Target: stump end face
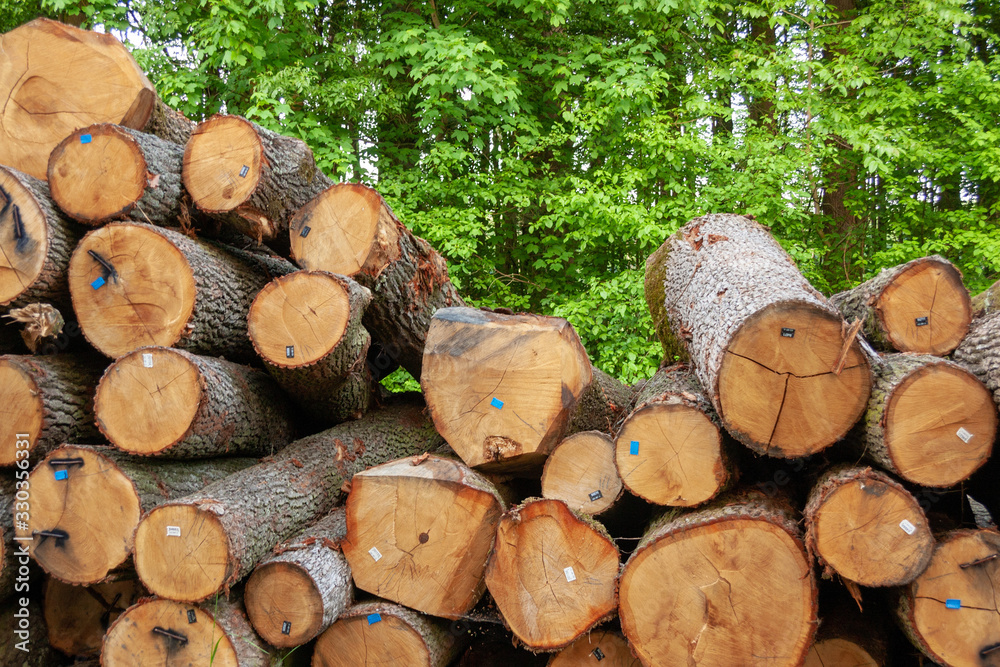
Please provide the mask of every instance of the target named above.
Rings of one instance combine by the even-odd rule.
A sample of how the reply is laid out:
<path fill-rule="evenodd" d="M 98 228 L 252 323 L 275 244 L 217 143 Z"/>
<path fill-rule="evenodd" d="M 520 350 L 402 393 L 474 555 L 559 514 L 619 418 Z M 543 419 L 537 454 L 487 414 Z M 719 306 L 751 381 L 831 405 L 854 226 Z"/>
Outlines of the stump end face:
<path fill-rule="evenodd" d="M 0 210 L 4 211 L 0 219 L 0 288 L 0 306 L 9 304 L 31 287 L 43 272 L 49 248 L 49 233 L 45 217 L 36 198 L 11 169 L 0 165 Z M 3 320 L 0 326 L 6 325 L 7 320 Z"/>
<path fill-rule="evenodd" d="M 152 509 L 143 519 L 136 530 L 134 559 L 137 573 L 150 592 L 168 599 L 195 603 L 213 596 L 229 582 L 234 566 L 228 536 L 215 513 L 206 508 L 180 504 L 165 504 Z"/>
<path fill-rule="evenodd" d="M 133 548 L 133 534 L 141 515 L 140 501 L 133 484 L 111 461 L 89 448 L 66 445 L 50 453 L 29 476 L 31 491 L 31 512 L 26 528 L 15 531 L 20 536 L 35 536 L 28 546 L 31 554 L 47 573 L 67 583 L 87 585 L 103 581 L 110 572 L 126 561 Z M 61 535 L 65 537 L 39 535 L 41 531 Z M 68 465 L 59 461 L 74 461 Z"/>

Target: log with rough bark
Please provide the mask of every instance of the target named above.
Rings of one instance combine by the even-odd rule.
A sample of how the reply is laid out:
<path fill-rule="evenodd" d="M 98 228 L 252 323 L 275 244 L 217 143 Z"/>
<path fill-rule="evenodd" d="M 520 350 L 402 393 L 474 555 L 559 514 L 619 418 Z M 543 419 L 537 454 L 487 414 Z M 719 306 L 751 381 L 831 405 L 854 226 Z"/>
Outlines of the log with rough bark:
<path fill-rule="evenodd" d="M 572 512 L 565 503 L 556 500 L 532 499 L 506 513 L 499 524 L 491 557 L 486 572 L 486 584 L 508 627 L 531 650 L 552 651 L 564 648 L 599 623 L 613 616 L 617 605 L 616 582 L 619 569 L 619 550 L 602 525 L 585 515 Z"/>
<path fill-rule="evenodd" d="M 0 604 L 8 597 L 14 594 L 14 582 L 18 567 L 18 552 L 21 546 L 13 540 L 14 534 L 14 507 L 17 481 L 13 476 L 3 475 L 0 479 Z M 30 501 L 27 489 L 27 480 L 22 478 L 21 483 L 23 492 L 21 497 Z M 25 479 L 28 471 L 20 471 Z M 27 559 L 27 552 L 22 554 Z"/>
<path fill-rule="evenodd" d="M 951 353 L 967 333 L 972 314 L 969 294 L 963 283 L 960 271 L 950 262 L 942 257 L 936 255 L 913 260 L 901 265 L 884 269 L 872 279 L 850 290 L 836 294 L 829 301 L 840 309 L 847 320 L 864 319 L 863 331 L 868 339 L 882 349 L 941 356 Z"/>
<path fill-rule="evenodd" d="M 432 317 L 437 309 L 464 306 L 463 301 L 448 278 L 446 262 L 427 242 L 413 235 L 398 219 L 376 191 L 359 184 L 339 184 L 331 187 L 312 200 L 295 215 L 290 225 L 292 258 L 303 268 L 328 271 L 350 276 L 373 292 L 374 298 L 365 315 L 364 325 L 392 359 L 420 380 L 425 344 Z"/>
<path fill-rule="evenodd" d="M 432 667 L 447 667 L 468 643 L 466 633 L 450 632 L 447 622 L 427 616 L 401 606 L 381 601 L 374 601 L 355 605 L 349 609 L 317 639 L 312 663 L 313 667 L 356 667 L 360 665 L 390 665 Z"/>
<path fill-rule="evenodd" d="M 585 431 L 598 431 L 611 435 L 617 432 L 623 422 L 634 406 L 637 392 L 635 388 L 624 384 L 615 378 L 596 368 L 592 368 L 592 381 L 581 396 L 566 429 L 567 435 Z"/>
<path fill-rule="evenodd" d="M 647 381 L 637 396 L 637 407 L 628 417 L 617 435 L 615 445 L 615 462 L 623 483 L 628 490 L 647 501 L 660 505 L 692 507 L 708 501 L 729 485 L 735 476 L 735 469 L 726 453 L 718 418 L 695 376 L 686 365 L 676 365 L 660 370 Z"/>
<path fill-rule="evenodd" d="M 143 347 L 120 357 L 106 370 L 97 387 L 94 408 L 98 427 L 113 445 L 130 454 L 176 458 L 200 458 L 216 456 L 263 456 L 272 454 L 292 441 L 295 432 L 290 404 L 273 379 L 262 371 L 221 359 L 197 355 L 173 348 Z"/>
<path fill-rule="evenodd" d="M 370 291 L 349 278 L 321 271 L 298 271 L 275 279 L 266 285 L 255 298 L 249 312 L 249 334 L 254 347 L 270 373 L 294 402 L 319 422 L 328 426 L 358 417 L 370 408 L 375 394 L 373 386 L 349 381 L 350 376 L 371 377 L 366 366 L 371 337 L 362 324 L 362 316 L 372 297 Z"/>
<path fill-rule="evenodd" d="M 310 641 L 331 625 L 352 602 L 354 591 L 350 567 L 339 546 L 347 533 L 345 510 L 338 508 L 294 537 L 275 548 L 274 552 L 258 565 L 247 582 L 245 592 L 247 615 L 255 630 L 270 644 L 279 648 L 292 648 Z"/>
<path fill-rule="evenodd" d="M 758 453 L 793 459 L 820 451 L 843 437 L 864 411 L 871 380 L 867 362 L 856 341 L 849 337 L 839 312 L 806 281 L 791 259 L 764 226 L 741 216 L 720 214 L 694 219 L 669 238 L 646 268 L 647 276 L 657 276 L 654 297 L 663 292 L 663 307 L 673 336 L 683 340 L 700 383 L 726 428 L 734 437 Z"/>
<path fill-rule="evenodd" d="M 544 498 L 564 501 L 571 510 L 591 515 L 599 515 L 613 507 L 623 494 L 623 485 L 615 463 L 615 444 L 609 436 L 599 431 L 584 431 L 565 438 L 551 453 L 545 463 L 541 479 L 541 493 Z"/>
<path fill-rule="evenodd" d="M 423 405 L 404 395 L 393 405 L 293 443 L 269 459 L 181 499 L 169 501 L 147 513 L 136 530 L 134 559 L 139 577 L 152 593 L 173 599 L 194 602 L 205 599 L 248 575 L 271 549 L 325 515 L 346 495 L 343 486 L 358 472 L 385 461 L 419 454 L 440 446 L 441 441 L 423 412 Z"/>
<path fill-rule="evenodd" d="M 48 156 L 55 146 L 76 129 L 96 123 L 114 123 L 156 134 L 182 145 L 194 126 L 180 114 L 166 107 L 125 46 L 110 34 L 88 31 L 40 17 L 0 36 L 0 135 L 0 162 L 42 179 L 46 178 Z"/>
<path fill-rule="evenodd" d="M 60 212 L 52 201 L 47 182 L 0 165 L 0 312 L 5 313 L 11 309 L 37 302 L 46 302 L 68 311 L 70 304 L 67 275 L 72 251 L 82 237 L 82 230 Z M 6 328 L 7 322 L 3 321 L 0 325 Z"/>
<path fill-rule="evenodd" d="M 221 216 L 224 223 L 244 234 L 259 241 L 274 241 L 286 247 L 289 220 L 296 211 L 333 183 L 317 168 L 311 149 L 300 139 L 279 135 L 236 115 L 215 115 L 198 124 L 186 146 L 183 158 L 183 182 L 196 207 L 205 213 Z"/>
<path fill-rule="evenodd" d="M 575 667 L 583 665 L 596 665 L 600 662 L 600 667 L 641 667 L 640 661 L 634 656 L 626 639 L 618 632 L 606 629 L 596 629 L 583 636 L 551 658 L 546 667 Z"/>
<path fill-rule="evenodd" d="M 929 355 L 890 354 L 880 357 L 873 366 L 874 382 L 872 393 L 860 430 L 861 436 L 856 445 L 864 447 L 864 453 L 869 459 L 906 480 L 923 486 L 948 487 L 963 481 L 984 464 L 990 455 L 997 426 L 997 410 L 986 387 L 964 366 Z"/>
<path fill-rule="evenodd" d="M 41 598 L 36 592 L 26 591 L 16 595 L 13 599 L 0 606 L 0 626 L 5 629 L 0 635 L 0 665 L 7 667 L 57 667 L 70 664 L 70 659 L 49 644 Z"/>
<path fill-rule="evenodd" d="M 51 153 L 48 165 L 48 180 L 54 202 L 72 219 L 91 226 L 97 226 L 113 220 L 126 219 L 169 227 L 179 227 L 185 193 L 180 179 L 184 147 L 155 136 L 118 125 L 106 123 L 80 128 L 64 139 Z"/>
<path fill-rule="evenodd" d="M 157 598 L 148 598 L 141 600 L 121 614 L 105 635 L 101 656 L 102 667 L 134 667 L 138 665 L 210 665 L 214 667 L 267 667 L 280 664 L 278 658 L 254 632 L 246 618 L 238 596 L 228 599 L 220 597 L 198 606 Z"/>
<path fill-rule="evenodd" d="M 810 647 L 816 627 L 817 591 L 809 558 L 791 511 L 760 493 L 744 497 L 722 500 L 696 511 L 669 510 L 654 521 L 625 566 L 619 582 L 619 611 L 624 632 L 643 664 L 754 665 L 800 665 Z"/>
<path fill-rule="evenodd" d="M 928 521 L 917 499 L 903 487 L 884 474 L 870 468 L 844 466 L 833 468 L 820 476 L 811 492 L 803 513 L 807 530 L 805 543 L 829 576 L 835 572 L 843 578 L 868 587 L 894 586 L 909 583 L 925 569 L 934 549 L 935 543 Z"/>
<path fill-rule="evenodd" d="M 421 457 L 393 461 L 354 475 L 346 505 L 347 537 L 341 544 L 358 588 L 425 613 L 441 617 L 456 618 L 468 612 L 485 591 L 484 573 L 497 526 L 505 506 L 496 488 L 484 477 L 457 461 L 437 456 Z"/>
<path fill-rule="evenodd" d="M 994 667 L 1000 664 L 1000 617 L 996 610 L 996 601 L 1000 591 L 1000 534 L 993 530 L 974 530 L 962 529 L 942 535 L 927 570 L 913 582 L 900 590 L 896 611 L 902 628 L 912 643 L 934 662 L 952 667 Z"/>
<path fill-rule="evenodd" d="M 954 353 L 954 359 L 964 364 L 993 394 L 994 402 L 1000 406 L 1000 309 L 996 312 L 988 313 L 973 322 L 968 334 Z"/>
<path fill-rule="evenodd" d="M 52 449 L 65 442 L 98 442 L 101 438 L 94 422 L 93 402 L 95 390 L 102 368 L 91 360 L 68 355 L 38 356 L 0 355 L 0 466 L 12 466 L 20 460 L 27 469 L 29 460 L 37 461 Z M 24 440 L 28 443 L 26 447 L 17 444 Z"/>
<path fill-rule="evenodd" d="M 125 564 L 132 551 L 134 531 L 143 513 L 170 499 L 185 496 L 233 473 L 256 464 L 256 459 L 240 458 L 177 462 L 140 459 L 107 447 L 91 447 L 65 445 L 53 451 L 32 472 L 29 479 L 31 492 L 30 513 L 25 526 L 17 531 L 18 536 L 35 538 L 27 545 L 32 556 L 46 572 L 58 579 L 74 585 L 94 584 L 106 580 L 111 573 Z"/>
<path fill-rule="evenodd" d="M 75 312 L 86 339 L 106 356 L 116 358 L 143 346 L 173 346 L 198 354 L 221 356 L 234 360 L 251 360 L 257 358 L 247 334 L 247 315 L 254 297 L 273 277 L 295 270 L 290 263 L 269 259 L 263 267 L 263 259 L 215 244 L 190 238 L 178 232 L 139 223 L 112 223 L 87 234 L 77 247 L 70 262 L 69 281 Z"/>
<path fill-rule="evenodd" d="M 1000 310 L 1000 281 L 997 281 L 984 291 L 970 298 L 970 303 L 973 319 L 984 317 Z"/>
<path fill-rule="evenodd" d="M 435 312 L 427 338 L 421 384 L 433 419 L 440 433 L 468 465 L 492 472 L 538 467 L 561 439 L 581 395 L 593 379 L 589 359 L 573 327 L 562 318 L 527 315 L 508 315 L 469 308 L 446 308 Z"/>
<path fill-rule="evenodd" d="M 90 586 L 74 586 L 49 578 L 44 584 L 43 605 L 49 643 L 67 655 L 83 657 L 99 655 L 106 631 L 122 612 L 137 602 L 145 593 L 133 573 L 116 580 Z"/>

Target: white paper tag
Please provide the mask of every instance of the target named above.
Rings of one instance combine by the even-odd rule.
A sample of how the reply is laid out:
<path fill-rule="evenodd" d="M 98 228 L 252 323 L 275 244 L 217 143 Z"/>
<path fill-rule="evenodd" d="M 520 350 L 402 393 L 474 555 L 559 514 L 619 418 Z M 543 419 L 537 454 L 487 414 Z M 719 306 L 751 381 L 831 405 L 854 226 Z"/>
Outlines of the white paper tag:
<path fill-rule="evenodd" d="M 916 527 L 909 521 L 904 519 L 900 522 L 899 527 L 905 532 L 909 535 L 911 535 L 916 531 Z"/>
<path fill-rule="evenodd" d="M 166 526 L 166 535 L 169 536 L 181 537 L 181 530 L 179 526 Z"/>
<path fill-rule="evenodd" d="M 968 431 L 964 427 L 960 427 L 956 434 L 964 443 L 968 443 L 974 434 Z"/>
<path fill-rule="evenodd" d="M 382 555 L 376 547 L 372 547 L 369 551 L 369 553 L 375 562 L 379 561 L 382 557 Z"/>
<path fill-rule="evenodd" d="M 564 574 L 566 578 L 567 582 L 572 582 L 576 580 L 575 573 L 572 567 L 565 567 L 564 570 Z"/>
<path fill-rule="evenodd" d="M 152 353 L 142 353 L 143 362 L 143 366 L 147 368 L 153 368 L 153 357 Z"/>

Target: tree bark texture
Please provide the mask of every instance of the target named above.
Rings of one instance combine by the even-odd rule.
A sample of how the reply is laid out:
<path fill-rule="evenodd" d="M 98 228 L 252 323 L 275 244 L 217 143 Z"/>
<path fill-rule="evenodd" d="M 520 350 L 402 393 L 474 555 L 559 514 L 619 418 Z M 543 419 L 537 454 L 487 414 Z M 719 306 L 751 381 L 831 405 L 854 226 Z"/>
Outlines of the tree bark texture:
<path fill-rule="evenodd" d="M 566 429 L 567 435 L 584 431 L 599 431 L 610 435 L 616 432 L 634 405 L 636 398 L 635 390 L 597 368 L 592 368 L 592 382 L 582 394 Z"/>

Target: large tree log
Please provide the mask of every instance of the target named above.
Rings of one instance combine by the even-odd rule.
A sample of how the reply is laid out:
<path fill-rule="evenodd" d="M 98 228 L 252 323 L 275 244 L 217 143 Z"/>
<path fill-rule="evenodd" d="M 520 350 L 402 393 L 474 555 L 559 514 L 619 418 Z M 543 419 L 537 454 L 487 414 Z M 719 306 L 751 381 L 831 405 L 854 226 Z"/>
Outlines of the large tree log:
<path fill-rule="evenodd" d="M 618 431 L 622 423 L 635 405 L 637 389 L 624 384 L 615 378 L 596 368 L 592 368 L 592 381 L 581 396 L 565 432 L 571 434 L 586 431 L 598 431 L 611 435 Z"/>
<path fill-rule="evenodd" d="M 862 426 L 862 439 L 856 444 L 863 445 L 865 455 L 877 464 L 911 482 L 930 487 L 949 487 L 966 479 L 986 461 L 990 455 L 997 426 L 997 410 L 986 387 L 968 370 L 958 364 L 928 355 L 891 354 L 882 356 L 874 366 L 874 385 Z"/>
<path fill-rule="evenodd" d="M 280 135 L 235 115 L 215 115 L 199 124 L 186 145 L 183 161 L 183 176 L 184 184 L 197 208 L 209 214 L 223 215 L 224 222 L 244 234 L 257 240 L 276 241 L 283 246 L 288 242 L 288 223 L 292 214 L 333 183 L 317 168 L 311 149 L 300 139 Z"/>
<path fill-rule="evenodd" d="M 993 313 L 1000 309 L 1000 281 L 996 281 L 992 285 L 982 292 L 970 298 L 970 306 L 972 313 L 973 319 L 980 318 Z"/>
<path fill-rule="evenodd" d="M 144 347 L 118 358 L 105 372 L 98 385 L 95 397 L 95 413 L 98 427 L 111 443 L 128 453 L 176 458 L 196 458 L 216 456 L 261 456 L 272 454 L 292 441 L 295 432 L 290 405 L 276 383 L 265 372 L 224 360 L 196 355 L 178 349 L 161 347 Z"/>
<path fill-rule="evenodd" d="M 691 512 L 670 510 L 653 523 L 626 564 L 619 583 L 620 609 L 623 631 L 644 664 L 753 665 L 800 665 L 810 647 L 816 627 L 817 591 L 810 563 L 792 512 L 760 494 L 726 503 L 723 499 L 707 508 Z"/>
<path fill-rule="evenodd" d="M 617 469 L 626 488 L 634 494 L 650 502 L 661 505 L 692 507 L 710 500 L 733 481 L 735 474 L 730 458 L 726 454 L 717 416 L 694 374 L 683 364 L 659 370 L 643 387 L 637 395 L 637 407 L 628 417 L 616 437 L 615 458 Z"/>
<path fill-rule="evenodd" d="M 63 140 L 51 153 L 48 165 L 48 180 L 54 201 L 70 218 L 94 227 L 112 220 L 130 218 L 135 221 L 170 227 L 179 227 L 185 193 L 181 179 L 183 147 L 155 136 L 114 124 L 104 123 L 78 129 Z"/>
<path fill-rule="evenodd" d="M 929 565 L 922 575 L 900 591 L 897 607 L 897 615 L 904 632 L 915 646 L 936 663 L 953 667 L 982 667 L 1000 665 L 1000 617 L 997 613 L 996 602 L 1000 589 L 1000 534 L 992 530 L 957 530 L 942 536 Z"/>
<path fill-rule="evenodd" d="M 533 499 L 511 509 L 501 520 L 486 573 L 486 584 L 508 627 L 529 649 L 548 651 L 564 648 L 597 624 L 613 616 L 617 605 L 616 583 L 619 567 L 619 551 L 611 538 L 600 524 L 585 515 L 574 513 L 560 500 Z"/>
<path fill-rule="evenodd" d="M 371 407 L 375 387 L 348 381 L 351 376 L 370 378 L 366 364 L 371 338 L 362 324 L 362 316 L 372 297 L 370 291 L 349 278 L 320 271 L 298 271 L 277 278 L 266 285 L 255 298 L 249 312 L 249 333 L 255 349 L 270 373 L 295 403 L 320 423 L 328 426 L 358 417 Z"/>
<path fill-rule="evenodd" d="M 840 309 L 847 320 L 863 319 L 865 336 L 881 348 L 941 356 L 951 353 L 967 333 L 972 314 L 969 295 L 963 283 L 960 271 L 945 258 L 936 255 L 913 260 L 901 265 L 885 269 L 868 281 L 852 289 L 832 296 L 829 301 Z"/>
<path fill-rule="evenodd" d="M 28 459 L 38 460 L 53 448 L 67 441 L 82 442 L 95 442 L 101 440 L 94 421 L 93 402 L 96 385 L 102 368 L 89 360 L 63 355 L 39 357 L 7 355 L 0 357 L 0 466 L 11 466 L 22 460 L 26 469 Z M 28 440 L 28 447 L 17 447 L 18 440 Z"/>
<path fill-rule="evenodd" d="M 358 588 L 425 613 L 441 617 L 456 618 L 468 612 L 485 592 L 484 571 L 498 523 L 506 507 L 497 490 L 488 480 L 457 461 L 437 456 L 398 460 L 355 474 L 346 504 L 347 536 L 342 545 Z"/>
<path fill-rule="evenodd" d="M 73 586 L 51 578 L 45 582 L 43 607 L 49 643 L 55 648 L 70 656 L 86 657 L 99 655 L 105 633 L 122 612 L 137 602 L 144 592 L 136 577 L 132 574 L 116 580 L 90 586 Z"/>
<path fill-rule="evenodd" d="M 557 654 L 553 655 L 547 664 L 547 667 L 576 667 L 582 665 L 594 665 L 599 662 L 601 667 L 642 667 L 639 659 L 634 656 L 628 642 L 620 633 L 606 629 L 596 629 L 580 638 Z"/>
<path fill-rule="evenodd" d="M 623 485 L 615 463 L 615 446 L 611 438 L 599 431 L 585 431 L 569 436 L 554 448 L 545 463 L 541 479 L 541 493 L 544 498 L 564 501 L 571 510 L 591 515 L 599 515 L 613 507 L 623 494 Z"/>
<path fill-rule="evenodd" d="M 744 217 L 721 214 L 694 219 L 672 236 L 655 255 L 659 263 L 647 263 L 647 275 L 663 274 L 664 309 L 674 336 L 684 341 L 699 380 L 729 433 L 755 451 L 772 456 L 794 458 L 818 452 L 844 436 L 862 414 L 871 384 L 868 364 L 856 342 L 846 337 L 845 326 L 839 312 L 805 280 L 789 256 L 763 226 Z"/>
<path fill-rule="evenodd" d="M 439 432 L 468 465 L 492 472 L 537 467 L 560 441 L 579 398 L 592 380 L 591 366 L 585 350 L 572 326 L 565 319 L 532 315 L 508 315 L 468 308 L 445 308 L 435 312 L 427 338 L 421 383 L 430 412 Z"/>
<path fill-rule="evenodd" d="M 96 448 L 66 445 L 53 451 L 32 472 L 29 478 L 31 494 L 29 519 L 16 532 L 22 538 L 34 537 L 28 544 L 31 555 L 50 575 L 73 585 L 101 583 L 115 570 L 123 566 L 132 552 L 134 532 L 142 515 L 164 501 L 190 494 L 237 471 L 255 465 L 257 460 L 248 458 L 219 459 L 200 462 L 154 461 L 132 457 L 107 447 Z"/>
<path fill-rule="evenodd" d="M 294 537 L 275 548 L 274 552 L 260 563 L 247 581 L 245 593 L 248 618 L 258 633 L 271 644 L 280 648 L 291 648 L 309 642 L 333 623 L 352 602 L 354 593 L 350 567 L 339 546 L 348 532 L 344 508 L 338 508 Z"/>
<path fill-rule="evenodd" d="M 46 178 L 48 156 L 55 146 L 76 129 L 96 123 L 115 123 L 157 134 L 183 145 L 193 126 L 182 115 L 165 106 L 125 46 L 110 34 L 87 31 L 39 17 L 0 37 L 0 135 L 0 162 L 42 179 Z"/>
<path fill-rule="evenodd" d="M 328 271 L 350 276 L 373 292 L 374 298 L 365 315 L 364 324 L 390 357 L 419 380 L 421 376 L 424 348 L 432 317 L 437 309 L 464 306 L 463 301 L 449 280 L 445 260 L 424 240 L 416 237 L 402 224 L 377 192 L 359 184 L 338 184 L 321 193 L 298 212 L 290 224 L 292 257 L 302 268 Z"/>
<path fill-rule="evenodd" d="M 994 402 L 1000 407 L 1000 310 L 983 316 L 974 321 L 968 334 L 954 353 L 954 359 L 964 364 L 993 394 Z"/>
<path fill-rule="evenodd" d="M 248 575 L 272 548 L 329 512 L 346 495 L 342 487 L 356 473 L 387 460 L 423 453 L 440 445 L 441 441 L 419 404 L 404 396 L 405 404 L 388 407 L 293 443 L 265 462 L 242 471 L 186 497 L 166 503 L 146 514 L 135 532 L 135 561 L 138 574 L 150 592 L 172 599 L 193 602 L 203 600 Z"/>
<path fill-rule="evenodd" d="M 935 542 L 925 515 L 916 498 L 886 475 L 868 468 L 843 466 L 831 469 L 818 478 L 803 512 L 807 528 L 806 544 L 828 575 L 835 572 L 845 579 L 870 587 L 903 585 L 913 580 L 925 569 L 934 549 Z"/>
<path fill-rule="evenodd" d="M 239 598 L 227 599 L 221 597 L 199 606 L 195 606 L 158 598 L 144 598 L 120 615 L 105 636 L 101 655 L 102 667 L 134 667 L 138 665 L 209 665 L 213 667 L 268 667 L 281 664 L 278 658 L 256 634 L 246 619 Z"/>
<path fill-rule="evenodd" d="M 313 667 L 356 667 L 360 665 L 390 665 L 432 667 L 447 667 L 468 643 L 465 633 L 452 633 L 445 622 L 397 605 L 381 601 L 375 601 L 356 605 L 345 612 L 338 621 L 329 627 L 317 640 L 312 663 Z"/>
<path fill-rule="evenodd" d="M 19 564 L 18 554 L 21 545 L 13 540 L 14 534 L 14 508 L 17 480 L 14 476 L 2 475 L 0 479 L 0 604 L 8 597 L 14 594 L 14 582 Z M 21 484 L 22 498 L 30 502 L 30 497 L 27 487 L 27 470 L 22 473 Z M 25 558 L 27 566 L 27 551 L 21 552 Z"/>
<path fill-rule="evenodd" d="M 235 360 L 251 360 L 257 358 L 247 334 L 247 315 L 254 296 L 275 276 L 295 270 L 292 265 L 278 260 L 268 260 L 203 241 L 194 240 L 178 232 L 139 223 L 112 223 L 87 234 L 74 252 L 70 265 L 70 289 L 79 323 L 88 341 L 108 357 L 116 358 L 143 346 L 173 346 L 198 354 L 226 357 Z"/>
<path fill-rule="evenodd" d="M 0 166 L 0 308 L 1 313 L 39 301 L 49 303 L 69 312 L 70 302 L 67 276 L 72 251 L 82 237 L 82 231 L 59 211 L 52 201 L 47 183 L 8 167 Z M 4 320 L 0 326 L 7 326 Z"/>

